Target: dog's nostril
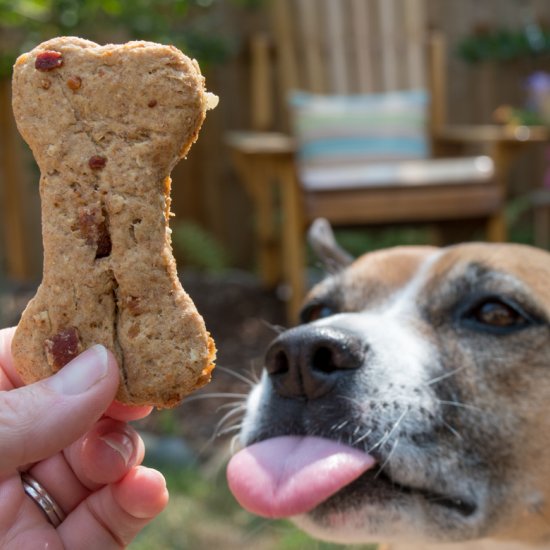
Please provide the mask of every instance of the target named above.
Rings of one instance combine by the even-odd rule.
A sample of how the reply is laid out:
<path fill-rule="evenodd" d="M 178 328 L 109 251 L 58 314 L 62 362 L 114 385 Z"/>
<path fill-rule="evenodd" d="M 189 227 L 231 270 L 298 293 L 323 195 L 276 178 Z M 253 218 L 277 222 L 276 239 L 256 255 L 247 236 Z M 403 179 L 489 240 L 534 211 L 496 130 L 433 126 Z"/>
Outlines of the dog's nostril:
<path fill-rule="evenodd" d="M 338 368 L 334 360 L 333 351 L 329 348 L 325 346 L 321 346 L 314 351 L 311 360 L 311 365 L 314 370 L 326 373 L 329 373 L 334 371 Z"/>
<path fill-rule="evenodd" d="M 270 374 L 283 374 L 288 373 L 289 369 L 289 360 L 287 355 L 284 350 L 280 350 L 275 354 L 273 355 L 270 362 L 269 369 Z"/>
<path fill-rule="evenodd" d="M 318 342 L 313 348 L 309 356 L 309 367 L 313 371 L 318 373 L 329 374 L 338 371 L 358 369 L 362 364 L 364 359 L 365 351 L 361 346 L 359 342 L 351 341 L 342 341 L 338 340 L 330 341 Z"/>

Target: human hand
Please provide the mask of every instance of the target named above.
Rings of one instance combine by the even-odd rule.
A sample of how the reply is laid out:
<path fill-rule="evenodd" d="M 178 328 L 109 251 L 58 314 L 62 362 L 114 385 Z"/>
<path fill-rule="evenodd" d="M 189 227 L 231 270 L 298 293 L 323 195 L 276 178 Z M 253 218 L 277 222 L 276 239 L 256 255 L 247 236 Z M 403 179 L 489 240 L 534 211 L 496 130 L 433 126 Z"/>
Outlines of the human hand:
<path fill-rule="evenodd" d="M 81 354 L 52 377 L 25 387 L 13 366 L 10 348 L 14 329 L 0 330 L 0 548 L 21 550 L 43 548 L 80 550 L 124 548 L 142 528 L 165 508 L 168 496 L 164 479 L 159 472 L 140 466 L 144 455 L 144 447 L 138 433 L 125 422 L 146 416 L 150 411 L 150 407 L 127 407 L 113 402 L 119 382 L 119 372 L 114 357 L 103 346 L 94 346 Z M 40 484 L 61 509 L 65 518 L 56 529 L 41 509 L 24 491 L 20 472 L 26 472 Z"/>

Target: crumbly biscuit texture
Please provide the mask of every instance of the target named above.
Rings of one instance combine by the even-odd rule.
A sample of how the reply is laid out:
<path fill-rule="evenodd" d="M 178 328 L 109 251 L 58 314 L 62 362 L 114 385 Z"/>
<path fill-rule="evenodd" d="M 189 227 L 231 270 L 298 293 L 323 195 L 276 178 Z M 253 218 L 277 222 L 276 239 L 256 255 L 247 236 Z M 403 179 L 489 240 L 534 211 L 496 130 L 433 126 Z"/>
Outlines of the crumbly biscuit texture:
<path fill-rule="evenodd" d="M 101 343 L 115 353 L 121 370 L 121 382 L 117 399 L 124 403 L 162 407 L 174 406 L 187 394 L 210 380 L 215 347 L 198 312 L 179 282 L 172 252 L 169 226 L 171 170 L 196 139 L 210 101 L 198 65 L 173 47 L 144 42 L 101 46 L 80 38 L 64 37 L 48 40 L 16 60 L 13 79 L 13 107 L 18 128 L 32 150 L 41 171 L 40 187 L 44 252 L 43 282 L 21 317 L 12 348 L 16 366 L 26 384 L 49 376 L 90 345 Z"/>

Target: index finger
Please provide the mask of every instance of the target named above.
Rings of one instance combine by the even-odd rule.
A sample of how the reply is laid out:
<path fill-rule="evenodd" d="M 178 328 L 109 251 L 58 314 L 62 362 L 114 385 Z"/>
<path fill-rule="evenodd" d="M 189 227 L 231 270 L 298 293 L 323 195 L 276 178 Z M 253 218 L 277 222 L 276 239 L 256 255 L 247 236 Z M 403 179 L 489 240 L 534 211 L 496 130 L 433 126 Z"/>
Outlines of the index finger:
<path fill-rule="evenodd" d="M 14 366 L 11 350 L 11 344 L 16 327 L 11 327 L 0 330 L 0 390 L 9 390 L 14 388 L 23 386 L 24 384 L 21 378 L 17 372 Z"/>

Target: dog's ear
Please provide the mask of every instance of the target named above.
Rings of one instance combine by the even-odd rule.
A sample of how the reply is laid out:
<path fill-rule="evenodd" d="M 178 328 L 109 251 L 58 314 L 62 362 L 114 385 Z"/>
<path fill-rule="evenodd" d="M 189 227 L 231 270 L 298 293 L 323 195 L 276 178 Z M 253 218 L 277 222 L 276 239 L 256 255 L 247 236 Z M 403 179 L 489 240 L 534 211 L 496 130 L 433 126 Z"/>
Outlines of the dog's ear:
<path fill-rule="evenodd" d="M 308 240 L 314 252 L 329 273 L 334 273 L 340 271 L 352 263 L 354 259 L 351 255 L 338 245 L 330 224 L 325 218 L 316 218 L 310 226 L 308 233 Z"/>

